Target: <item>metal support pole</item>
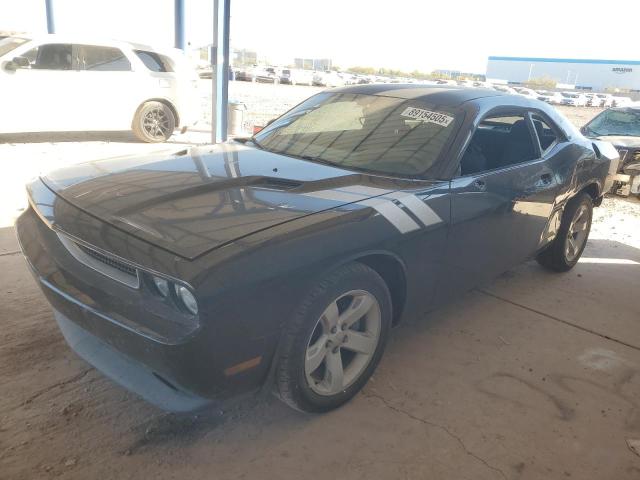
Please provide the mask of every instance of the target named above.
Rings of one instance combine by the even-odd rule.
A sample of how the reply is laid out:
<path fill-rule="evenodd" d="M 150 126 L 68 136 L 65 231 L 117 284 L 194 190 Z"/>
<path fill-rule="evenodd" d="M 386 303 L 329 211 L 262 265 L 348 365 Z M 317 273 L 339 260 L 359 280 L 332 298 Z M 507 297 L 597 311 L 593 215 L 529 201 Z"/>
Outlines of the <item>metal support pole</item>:
<path fill-rule="evenodd" d="M 47 25 L 47 32 L 50 34 L 54 34 L 55 32 L 54 11 L 53 6 L 53 0 L 45 0 L 46 17 Z"/>
<path fill-rule="evenodd" d="M 175 47 L 184 50 L 185 48 L 185 9 L 184 0 L 175 0 L 175 16 L 174 14 L 175 24 L 174 28 L 175 32 Z"/>
<path fill-rule="evenodd" d="M 228 95 L 229 61 L 230 15 L 230 0 L 214 0 L 213 39 L 211 50 L 212 80 L 212 144 L 227 141 L 228 117 Z"/>

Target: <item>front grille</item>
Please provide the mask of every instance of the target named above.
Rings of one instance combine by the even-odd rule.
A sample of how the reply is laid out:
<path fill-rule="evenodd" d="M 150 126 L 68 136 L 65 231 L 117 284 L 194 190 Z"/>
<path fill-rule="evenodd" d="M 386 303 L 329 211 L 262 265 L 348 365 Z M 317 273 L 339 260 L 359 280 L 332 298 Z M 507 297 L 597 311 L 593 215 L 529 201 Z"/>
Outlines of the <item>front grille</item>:
<path fill-rule="evenodd" d="M 112 279 L 122 283 L 132 288 L 139 288 L 139 280 L 138 271 L 135 267 L 112 256 L 98 251 L 90 247 L 84 245 L 61 233 L 58 233 L 58 237 L 62 243 L 73 257 L 81 263 L 90 268 Z"/>
<path fill-rule="evenodd" d="M 118 270 L 133 277 L 137 277 L 137 270 L 133 267 L 111 257 L 103 254 L 99 252 L 80 244 L 76 244 L 80 249 L 88 255 L 102 263 Z"/>

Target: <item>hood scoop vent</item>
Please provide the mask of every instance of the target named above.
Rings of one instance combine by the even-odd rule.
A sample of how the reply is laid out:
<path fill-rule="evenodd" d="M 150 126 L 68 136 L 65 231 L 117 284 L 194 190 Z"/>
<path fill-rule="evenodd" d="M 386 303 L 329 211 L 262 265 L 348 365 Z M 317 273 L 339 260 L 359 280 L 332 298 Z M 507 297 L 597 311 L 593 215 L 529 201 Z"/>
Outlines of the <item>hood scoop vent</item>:
<path fill-rule="evenodd" d="M 284 179 L 269 177 L 258 177 L 257 181 L 250 183 L 250 187 L 251 186 L 258 188 L 263 188 L 272 190 L 287 191 L 301 186 L 304 183 L 299 181 L 288 179 Z"/>

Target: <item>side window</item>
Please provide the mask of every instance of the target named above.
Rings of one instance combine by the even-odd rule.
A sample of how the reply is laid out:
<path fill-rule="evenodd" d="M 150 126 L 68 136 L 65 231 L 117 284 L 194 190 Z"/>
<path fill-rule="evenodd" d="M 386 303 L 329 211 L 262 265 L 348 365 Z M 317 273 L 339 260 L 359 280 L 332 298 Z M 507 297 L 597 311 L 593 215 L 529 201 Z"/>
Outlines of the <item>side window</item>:
<path fill-rule="evenodd" d="M 172 63 L 169 58 L 163 55 L 150 51 L 136 50 L 135 52 L 136 54 L 148 69 L 154 72 L 173 72 Z"/>
<path fill-rule="evenodd" d="M 490 116 L 483 119 L 476 130 L 461 160 L 460 175 L 468 175 L 530 161 L 537 158 L 538 154 L 524 114 Z"/>
<path fill-rule="evenodd" d="M 29 59 L 32 69 L 47 70 L 72 70 L 72 46 L 69 44 L 47 44 L 35 48 L 21 55 Z"/>
<path fill-rule="evenodd" d="M 80 52 L 80 62 L 82 70 L 93 71 L 131 71 L 131 64 L 122 51 L 116 48 L 96 46 L 79 46 Z"/>
<path fill-rule="evenodd" d="M 543 155 L 552 149 L 555 145 L 561 141 L 561 140 L 557 133 L 557 128 L 550 126 L 549 122 L 537 114 L 533 114 L 532 117 L 535 128 L 541 147 Z"/>

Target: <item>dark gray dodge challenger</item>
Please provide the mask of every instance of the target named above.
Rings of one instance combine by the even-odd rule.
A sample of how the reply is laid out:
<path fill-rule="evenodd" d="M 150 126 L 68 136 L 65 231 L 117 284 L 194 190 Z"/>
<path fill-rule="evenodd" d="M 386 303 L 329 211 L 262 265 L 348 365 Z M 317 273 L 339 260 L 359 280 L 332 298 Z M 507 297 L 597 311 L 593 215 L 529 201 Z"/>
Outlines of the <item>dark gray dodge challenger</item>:
<path fill-rule="evenodd" d="M 86 360 L 119 383 L 166 410 L 187 411 L 267 387 L 296 409 L 312 412 L 328 411 L 346 402 L 363 387 L 381 359 L 391 328 L 405 317 L 418 315 L 532 257 L 544 267 L 561 273 L 575 266 L 587 242 L 594 205 L 599 205 L 617 168 L 618 154 L 609 143 L 588 140 L 550 106 L 538 101 L 486 90 L 408 85 L 369 85 L 330 90 L 307 99 L 253 137 L 161 156 L 119 158 L 82 164 L 50 173 L 27 186 L 31 206 L 16 222 L 21 247 L 69 345 Z"/>

